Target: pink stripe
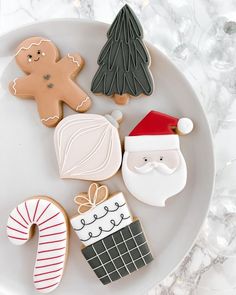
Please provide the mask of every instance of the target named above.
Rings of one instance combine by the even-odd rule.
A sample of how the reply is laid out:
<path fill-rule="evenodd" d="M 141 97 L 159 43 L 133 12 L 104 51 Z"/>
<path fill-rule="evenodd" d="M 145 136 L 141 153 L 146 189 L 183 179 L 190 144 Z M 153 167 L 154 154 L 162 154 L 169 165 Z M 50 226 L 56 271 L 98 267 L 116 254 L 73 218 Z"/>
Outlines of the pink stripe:
<path fill-rule="evenodd" d="M 26 229 L 28 228 L 14 218 L 10 215 L 11 220 L 12 219 L 20 225 Z"/>
<path fill-rule="evenodd" d="M 53 243 L 65 241 L 67 239 L 60 239 L 62 240 L 57 240 L 45 242 L 39 243 L 39 245 L 41 245 Z"/>
<path fill-rule="evenodd" d="M 49 278 L 36 281 L 33 282 L 35 283 L 40 283 L 41 282 L 51 280 L 59 277 L 62 275 L 59 275 Z"/>
<path fill-rule="evenodd" d="M 46 272 L 44 273 L 34 274 L 34 276 L 39 276 L 47 274 L 56 272 L 62 270 L 62 268 L 52 271 Z"/>
<path fill-rule="evenodd" d="M 31 224 L 31 221 L 32 223 L 29 213 L 27 206 L 27 203 L 25 201 L 25 207 L 27 212 L 28 218 Z"/>
<path fill-rule="evenodd" d="M 40 215 L 36 221 L 37 223 L 41 217 L 45 212 L 51 204 L 52 203 L 49 203 Z"/>
<path fill-rule="evenodd" d="M 65 247 L 61 247 L 63 248 L 58 248 L 46 250 L 40 251 L 38 252 L 39 254 L 42 253 L 54 251 L 65 249 Z"/>
<path fill-rule="evenodd" d="M 39 225 L 40 226 L 50 220 L 57 216 L 57 215 L 61 213 L 59 212 L 57 213 L 44 221 L 37 225 Z"/>
<path fill-rule="evenodd" d="M 52 266 L 58 265 L 64 262 L 65 261 L 61 261 L 61 262 L 51 264 L 40 266 L 35 267 L 36 269 L 41 268 Z"/>
<path fill-rule="evenodd" d="M 35 210 L 33 217 L 33 221 L 35 221 L 35 218 L 38 207 L 40 199 L 37 201 L 37 202 Z"/>
<path fill-rule="evenodd" d="M 18 205 L 17 207 L 17 211 L 18 213 L 27 225 L 28 225 L 28 223 L 23 216 L 19 210 Z"/>
<path fill-rule="evenodd" d="M 23 234 L 27 234 L 27 233 L 19 230 L 11 227 L 9 226 L 6 227 L 8 228 L 15 231 Z"/>
<path fill-rule="evenodd" d="M 29 240 L 26 238 L 21 238 L 9 235 L 8 236 L 9 238 L 21 240 Z"/>
<path fill-rule="evenodd" d="M 65 255 L 63 254 L 61 255 L 56 256 L 52 257 L 46 258 L 37 259 L 37 261 L 41 261 L 53 259 L 59 258 Z"/>
<path fill-rule="evenodd" d="M 35 289 L 40 290 L 41 290 L 49 288 L 54 286 L 58 284 L 59 282 L 56 283 L 45 287 L 37 288 Z"/>
<path fill-rule="evenodd" d="M 61 231 L 63 232 L 59 232 L 45 235 L 40 235 L 40 239 L 42 237 L 45 237 L 57 235 L 65 233 L 67 231 Z"/>
<path fill-rule="evenodd" d="M 44 231 L 44 230 L 58 226 L 64 224 L 64 222 L 62 222 L 51 226 L 45 227 L 47 228 L 40 229 L 40 232 Z"/>

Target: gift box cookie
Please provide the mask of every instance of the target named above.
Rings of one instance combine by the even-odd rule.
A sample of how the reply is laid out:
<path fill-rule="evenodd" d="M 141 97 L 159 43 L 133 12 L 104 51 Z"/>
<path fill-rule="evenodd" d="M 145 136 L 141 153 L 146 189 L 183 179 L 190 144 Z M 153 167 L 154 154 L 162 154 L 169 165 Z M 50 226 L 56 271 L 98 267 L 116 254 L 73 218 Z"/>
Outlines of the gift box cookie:
<path fill-rule="evenodd" d="M 150 263 L 154 259 L 150 250 L 140 222 L 137 218 L 133 218 L 127 204 L 123 194 L 120 192 L 110 196 L 108 194 L 108 189 L 105 185 L 99 186 L 95 183 L 90 185 L 88 193 L 82 193 L 75 197 L 74 201 L 78 206 L 78 211 L 79 215 L 71 218 L 71 223 L 74 230 L 83 244 L 82 253 L 97 276 L 104 285 L 117 280 L 137 270 Z"/>

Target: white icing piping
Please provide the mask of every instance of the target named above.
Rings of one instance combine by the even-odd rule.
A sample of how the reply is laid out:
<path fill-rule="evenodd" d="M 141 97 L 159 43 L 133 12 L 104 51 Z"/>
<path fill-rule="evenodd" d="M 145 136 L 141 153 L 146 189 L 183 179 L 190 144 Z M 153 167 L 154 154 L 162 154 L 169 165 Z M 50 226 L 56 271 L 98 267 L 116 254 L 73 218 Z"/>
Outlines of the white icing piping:
<path fill-rule="evenodd" d="M 104 126 L 100 126 L 94 125 L 95 126 L 90 126 L 90 128 L 88 127 L 81 129 L 79 129 L 69 141 L 66 146 L 65 149 L 65 156 L 63 160 L 62 169 L 63 170 L 66 163 L 67 158 L 71 147 L 73 144 L 73 143 L 77 138 L 78 137 L 82 135 L 82 134 L 86 134 L 89 131 L 93 131 L 97 129 L 99 129 Z M 64 172 L 67 173 L 67 172 L 68 171 Z"/>
<path fill-rule="evenodd" d="M 76 111 L 78 111 L 79 108 L 86 102 L 90 99 L 87 95 L 86 98 L 76 107 Z"/>
<path fill-rule="evenodd" d="M 27 50 L 33 46 L 35 45 L 36 46 L 40 45 L 42 42 L 51 42 L 51 40 L 47 39 L 42 39 L 40 42 L 36 43 L 32 42 L 34 43 L 32 43 L 27 47 L 22 47 L 16 52 L 15 56 L 17 56 L 20 52 L 22 50 Z"/>
<path fill-rule="evenodd" d="M 42 122 L 47 122 L 48 120 L 52 120 L 56 118 L 59 119 L 59 116 L 52 116 L 54 117 L 50 117 L 41 119 Z"/>
<path fill-rule="evenodd" d="M 68 58 L 72 59 L 72 62 L 76 64 L 77 64 L 78 67 L 80 67 L 80 63 L 76 60 L 75 60 L 74 56 L 73 56 L 68 53 Z"/>
<path fill-rule="evenodd" d="M 65 152 L 63 151 L 62 150 L 62 143 L 63 133 L 69 128 L 74 125 L 78 123 L 78 119 L 76 117 L 75 119 L 69 122 L 70 123 L 64 122 L 62 121 L 63 124 L 59 127 L 61 128 L 56 128 L 56 133 L 58 134 L 57 138 L 58 138 L 57 142 L 59 151 L 59 161 L 61 165 L 62 163 L 62 152 Z M 101 123 L 99 122 L 103 122 L 102 117 L 96 117 L 96 119 L 81 118 L 80 121 L 80 122 L 85 124 L 92 123 L 96 124 L 91 126 L 93 127 L 97 126 Z"/>
<path fill-rule="evenodd" d="M 84 158 L 80 160 L 80 162 L 75 165 L 71 168 L 64 172 L 66 173 L 66 174 L 71 172 L 75 169 L 82 166 L 85 163 L 90 160 L 92 156 L 103 144 L 105 138 L 108 133 L 107 134 L 108 129 L 107 125 L 106 127 L 98 141 L 98 142 L 95 146 L 89 153 L 89 154 L 84 157 Z M 81 173 L 79 173 L 79 175 L 83 174 L 83 172 Z M 99 129 L 101 128 L 99 125 Z"/>
<path fill-rule="evenodd" d="M 15 78 L 13 82 L 13 86 L 11 87 L 15 90 L 14 91 L 15 96 L 17 92 L 15 86 L 16 88 L 16 82 L 18 78 Z"/>
<path fill-rule="evenodd" d="M 111 140 L 109 141 L 108 152 L 104 161 L 100 166 L 94 169 L 89 170 L 82 172 L 80 172 L 72 174 L 70 175 L 74 176 L 89 175 L 89 174 L 98 173 L 104 171 L 105 167 L 107 166 L 110 161 L 113 147 L 113 130 L 110 130 L 111 136 Z M 76 166 L 75 168 L 77 168 Z"/>

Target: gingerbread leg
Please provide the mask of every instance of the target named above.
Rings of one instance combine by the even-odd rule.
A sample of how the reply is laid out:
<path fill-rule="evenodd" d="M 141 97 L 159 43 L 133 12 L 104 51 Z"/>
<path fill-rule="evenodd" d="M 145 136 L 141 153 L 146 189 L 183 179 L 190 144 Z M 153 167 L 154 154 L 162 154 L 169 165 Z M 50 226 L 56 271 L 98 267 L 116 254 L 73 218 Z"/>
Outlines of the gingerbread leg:
<path fill-rule="evenodd" d="M 63 115 L 63 111 L 61 103 L 59 100 L 53 100 L 49 98 L 46 101 L 44 97 L 44 100 L 36 100 L 37 102 L 38 110 L 41 120 L 41 121 L 44 125 L 48 127 L 52 127 L 56 126 L 58 122 L 62 119 Z"/>
<path fill-rule="evenodd" d="M 62 100 L 73 109 L 78 112 L 85 112 L 90 108 L 91 104 L 91 100 L 87 93 L 84 92 L 79 86 L 74 83 L 73 84 L 66 88 L 65 90 L 65 94 Z"/>

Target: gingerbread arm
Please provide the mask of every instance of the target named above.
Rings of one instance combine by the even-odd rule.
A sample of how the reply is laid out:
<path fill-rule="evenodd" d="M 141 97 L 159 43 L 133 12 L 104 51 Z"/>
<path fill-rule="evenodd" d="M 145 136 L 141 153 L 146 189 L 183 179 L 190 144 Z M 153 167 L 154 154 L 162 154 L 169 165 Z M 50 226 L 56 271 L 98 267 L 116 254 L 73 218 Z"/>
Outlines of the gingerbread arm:
<path fill-rule="evenodd" d="M 31 78 L 30 76 L 26 76 L 26 77 L 17 78 L 10 82 L 9 85 L 9 89 L 11 93 L 15 96 L 17 96 L 23 98 L 33 98 L 33 93 L 31 83 Z"/>
<path fill-rule="evenodd" d="M 67 71 L 68 74 L 72 76 L 77 74 L 78 73 L 79 73 L 83 66 L 84 65 L 84 61 L 82 57 L 78 54 L 66 54 L 68 55 L 62 58 L 62 59 L 58 61 L 58 65 L 62 68 L 63 68 L 63 71 Z"/>

